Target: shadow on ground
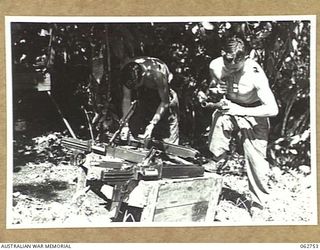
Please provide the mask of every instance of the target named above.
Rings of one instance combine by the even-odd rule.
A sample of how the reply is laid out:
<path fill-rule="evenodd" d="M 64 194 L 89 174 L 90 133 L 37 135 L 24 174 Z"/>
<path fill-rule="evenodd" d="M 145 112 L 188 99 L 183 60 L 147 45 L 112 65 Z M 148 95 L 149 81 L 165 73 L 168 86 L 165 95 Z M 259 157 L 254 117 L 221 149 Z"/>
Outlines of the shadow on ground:
<path fill-rule="evenodd" d="M 54 181 L 50 180 L 40 183 L 28 183 L 16 185 L 13 188 L 13 192 L 19 192 L 24 195 L 27 195 L 31 197 L 41 199 L 46 201 L 50 201 L 54 200 L 56 201 L 60 201 L 61 199 L 59 196 L 59 192 L 66 190 L 69 188 L 69 183 L 64 181 Z"/>

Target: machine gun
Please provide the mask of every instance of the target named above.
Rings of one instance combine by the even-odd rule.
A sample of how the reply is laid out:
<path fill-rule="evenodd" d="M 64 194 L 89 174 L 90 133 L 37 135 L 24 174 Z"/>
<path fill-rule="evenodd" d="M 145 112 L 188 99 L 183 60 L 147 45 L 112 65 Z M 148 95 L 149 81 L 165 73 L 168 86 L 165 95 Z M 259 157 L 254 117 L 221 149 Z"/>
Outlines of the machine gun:
<path fill-rule="evenodd" d="M 197 150 L 178 145 L 167 143 L 162 142 L 155 140 L 149 139 L 145 140 L 141 139 L 132 139 L 125 141 L 118 140 L 118 145 L 116 144 L 116 140 L 120 133 L 123 127 L 125 126 L 132 115 L 137 105 L 137 101 L 133 101 L 127 113 L 121 118 L 119 127 L 117 131 L 112 135 L 110 135 L 111 138 L 108 143 L 103 143 L 97 144 L 93 139 L 87 141 L 75 138 L 69 138 L 67 137 L 62 139 L 61 144 L 64 147 L 72 150 L 73 152 L 72 163 L 75 165 L 81 165 L 85 159 L 85 155 L 90 153 L 94 153 L 98 154 L 122 159 L 129 162 L 140 163 L 145 158 L 147 153 L 146 151 L 133 149 L 134 148 L 143 148 L 149 150 L 155 148 L 161 151 L 165 154 L 170 155 L 174 155 L 179 157 L 186 158 L 194 160 L 199 156 L 199 152 Z M 123 147 L 124 145 L 130 146 L 132 147 Z"/>
<path fill-rule="evenodd" d="M 106 143 L 100 144 L 96 144 L 93 140 L 85 141 L 80 139 L 70 138 L 63 138 L 61 144 L 63 147 L 72 151 L 73 158 L 72 163 L 82 168 L 87 163 L 85 169 L 87 176 L 93 172 L 97 174 L 95 180 L 85 181 L 88 185 L 92 185 L 92 189 L 96 194 L 101 195 L 101 191 L 95 187 L 94 181 L 113 187 L 112 197 L 108 197 L 111 202 L 111 207 L 115 209 L 114 219 L 118 216 L 122 201 L 127 197 L 140 180 L 158 180 L 164 178 L 182 178 L 201 177 L 204 173 L 204 168 L 185 159 L 198 155 L 197 151 L 193 149 L 171 144 L 161 143 L 158 141 L 150 141 L 148 149 L 129 146 L 112 146 Z M 98 156 L 98 160 L 90 161 L 88 154 Z M 176 152 L 179 156 L 175 155 Z"/>
<path fill-rule="evenodd" d="M 122 129 L 128 122 L 134 112 L 137 105 L 137 101 L 133 101 L 127 113 L 121 118 L 118 130 L 112 135 L 108 143 L 96 143 L 93 139 L 87 141 L 75 138 L 69 138 L 67 137 L 62 139 L 61 144 L 63 147 L 73 151 L 72 164 L 80 166 L 85 162 L 87 154 L 92 153 L 111 158 L 117 158 L 134 164 L 139 166 L 139 173 L 145 173 L 148 166 L 147 162 L 151 163 L 152 159 L 156 156 L 162 155 L 167 161 L 166 162 L 174 161 L 178 164 L 172 164 L 176 167 L 180 166 L 180 171 L 169 171 L 173 177 L 184 176 L 194 177 L 203 175 L 203 169 L 200 168 L 199 164 L 194 164 L 185 160 L 190 159 L 195 162 L 200 153 L 197 150 L 178 145 L 158 141 L 150 139 L 145 140 L 139 139 L 131 139 L 126 141 L 122 141 L 122 146 L 115 143 Z M 159 178 L 165 177 L 162 175 L 169 172 L 164 169 L 170 169 L 171 164 L 162 164 L 161 169 L 158 169 L 156 176 Z M 192 170 L 186 173 L 185 172 L 188 168 Z M 147 176 L 147 174 L 142 174 L 142 176 Z M 104 165 L 108 166 L 107 161 Z M 142 165 L 144 169 L 140 170 Z M 137 174 L 134 175 L 137 179 Z M 166 175 L 166 178 L 171 177 Z"/>
<path fill-rule="evenodd" d="M 172 144 L 150 139 L 146 140 L 138 139 L 131 139 L 127 141 L 122 141 L 118 138 L 122 128 L 127 123 L 134 111 L 137 103 L 133 102 L 127 114 L 121 119 L 119 128 L 111 137 L 108 143 L 98 143 L 93 140 L 83 140 L 76 138 L 64 137 L 61 141 L 61 146 L 72 152 L 72 156 L 71 163 L 85 169 L 87 176 L 91 173 L 95 173 L 95 178 L 85 181 L 87 184 L 92 185 L 92 190 L 99 195 L 99 189 L 95 188 L 94 181 L 113 187 L 113 193 L 111 199 L 114 208 L 116 207 L 116 217 L 122 202 L 140 180 L 156 180 L 164 178 L 182 178 L 201 177 L 204 173 L 204 168 L 198 163 L 196 163 L 199 153 L 197 150 L 179 145 Z M 92 155 L 95 160 L 90 159 Z"/>
<path fill-rule="evenodd" d="M 130 175 L 135 177 L 135 179 L 141 179 L 150 177 L 150 174 L 142 174 L 146 173 L 150 170 L 155 157 L 162 159 L 162 163 L 158 164 L 156 174 L 153 176 L 157 179 L 164 178 L 177 178 L 202 176 L 204 171 L 200 164 L 193 164 L 189 159 L 193 157 L 194 161 L 199 153 L 197 150 L 178 145 L 160 142 L 161 141 L 150 140 L 148 144 L 148 148 L 144 148 L 125 146 L 111 146 L 105 143 L 99 145 L 92 141 L 86 141 L 79 139 L 66 137 L 61 140 L 62 147 L 71 150 L 73 156 L 71 161 L 73 165 L 83 165 L 86 159 L 86 155 L 93 153 L 106 157 L 100 162 L 99 166 L 108 169 L 116 169 L 118 172 L 122 164 L 123 163 L 113 163 L 115 158 L 120 159 L 125 162 L 126 162 L 137 166 L 133 171 L 137 173 Z M 143 142 L 137 141 L 138 144 Z"/>

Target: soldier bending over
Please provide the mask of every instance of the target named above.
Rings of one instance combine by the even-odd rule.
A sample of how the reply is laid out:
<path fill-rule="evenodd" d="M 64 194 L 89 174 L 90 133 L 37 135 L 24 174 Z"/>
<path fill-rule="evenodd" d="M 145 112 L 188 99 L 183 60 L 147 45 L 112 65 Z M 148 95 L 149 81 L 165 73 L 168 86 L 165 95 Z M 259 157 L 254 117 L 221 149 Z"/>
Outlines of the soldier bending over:
<path fill-rule="evenodd" d="M 178 112 L 179 108 L 177 94 L 170 88 L 169 84 L 172 79 L 172 75 L 169 70 L 166 64 L 157 58 L 147 57 L 139 57 L 131 60 L 124 66 L 121 72 L 121 80 L 123 87 L 122 110 L 124 115 L 128 111 L 131 101 L 135 99 L 138 100 L 138 105 L 136 110 L 130 120 L 128 126 L 122 130 L 121 137 L 127 137 L 129 130 L 135 138 L 142 133 L 145 139 L 153 137 L 154 138 L 168 143 L 179 144 Z"/>

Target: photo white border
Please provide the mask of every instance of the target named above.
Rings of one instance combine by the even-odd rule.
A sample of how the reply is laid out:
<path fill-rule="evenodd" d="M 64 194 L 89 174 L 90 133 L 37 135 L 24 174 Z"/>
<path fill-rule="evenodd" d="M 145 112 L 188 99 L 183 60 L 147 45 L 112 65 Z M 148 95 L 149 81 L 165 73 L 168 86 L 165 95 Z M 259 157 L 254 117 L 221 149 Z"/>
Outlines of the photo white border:
<path fill-rule="evenodd" d="M 5 41 L 6 63 L 6 81 L 7 141 L 7 186 L 6 215 L 6 229 L 13 229 L 52 228 L 105 228 L 128 227 L 202 227 L 241 226 L 279 226 L 279 222 L 271 222 L 244 224 L 243 222 L 239 223 L 222 223 L 218 222 L 208 223 L 191 222 L 185 223 L 178 222 L 166 223 L 153 222 L 149 223 L 140 222 L 136 223 L 128 222 L 118 222 L 95 224 L 93 225 L 88 223 L 82 224 L 59 224 L 55 223 L 51 224 L 24 225 L 13 225 L 11 222 L 13 217 L 12 208 L 12 201 L 13 187 L 12 183 L 13 177 L 13 126 L 12 95 L 12 64 L 11 41 L 11 29 L 10 24 L 13 22 L 40 23 L 144 23 L 161 22 L 165 23 L 184 22 L 228 22 L 257 21 L 290 21 L 303 20 L 310 21 L 311 26 L 310 35 L 310 99 L 311 159 L 311 164 L 313 177 L 312 190 L 314 201 L 313 207 L 314 215 L 309 222 L 297 223 L 299 222 L 282 224 L 280 225 L 318 225 L 317 190 L 317 162 L 316 158 L 317 154 L 316 147 L 316 60 L 316 15 L 272 15 L 268 16 L 134 16 L 114 16 L 110 17 L 92 16 L 81 17 L 67 16 L 5 16 Z"/>

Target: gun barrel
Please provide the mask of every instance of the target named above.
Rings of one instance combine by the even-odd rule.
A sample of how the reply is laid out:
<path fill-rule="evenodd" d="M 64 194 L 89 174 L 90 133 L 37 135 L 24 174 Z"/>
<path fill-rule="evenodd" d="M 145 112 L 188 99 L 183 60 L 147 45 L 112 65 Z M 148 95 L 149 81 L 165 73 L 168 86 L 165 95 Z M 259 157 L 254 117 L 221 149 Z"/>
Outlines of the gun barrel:
<path fill-rule="evenodd" d="M 192 158 L 194 159 L 200 154 L 198 150 L 188 147 L 180 145 L 173 144 L 151 139 L 152 140 L 146 140 L 146 145 L 145 143 L 146 148 L 150 148 L 153 147 L 167 154 L 175 155 L 184 158 Z"/>
<path fill-rule="evenodd" d="M 104 146 L 100 146 L 92 144 L 92 141 L 88 140 L 83 140 L 72 138 L 66 137 L 61 139 L 61 146 L 62 146 L 69 149 L 77 151 L 80 151 L 86 154 L 91 152 L 96 153 L 102 155 L 106 155 L 106 147 Z"/>
<path fill-rule="evenodd" d="M 85 152 L 91 152 L 91 143 L 90 141 L 86 141 L 74 138 L 62 138 L 61 143 L 62 146 L 69 149 L 82 151 Z"/>
<path fill-rule="evenodd" d="M 216 103 L 204 101 L 202 102 L 201 103 L 201 107 L 206 108 L 210 108 L 211 109 L 215 107 L 219 107 L 218 106 Z"/>

